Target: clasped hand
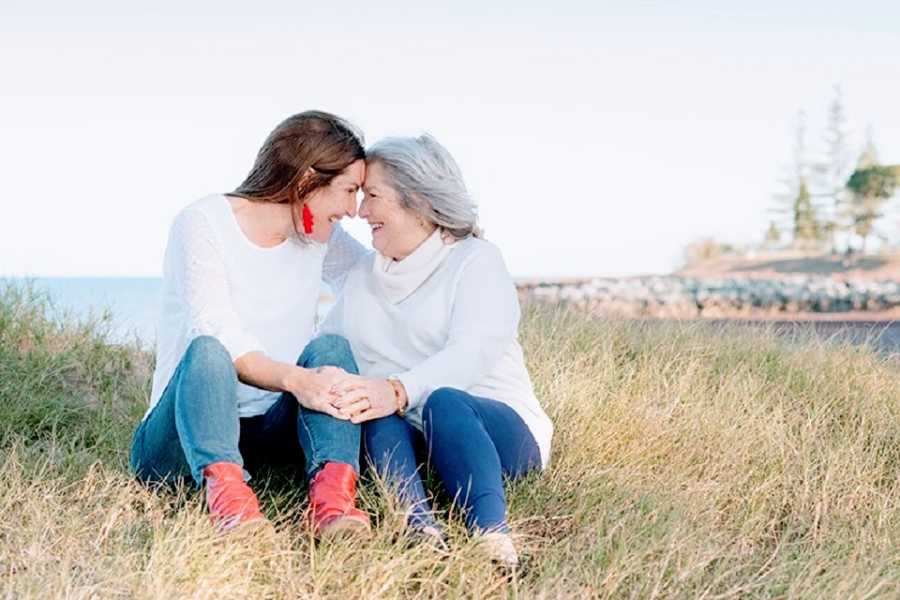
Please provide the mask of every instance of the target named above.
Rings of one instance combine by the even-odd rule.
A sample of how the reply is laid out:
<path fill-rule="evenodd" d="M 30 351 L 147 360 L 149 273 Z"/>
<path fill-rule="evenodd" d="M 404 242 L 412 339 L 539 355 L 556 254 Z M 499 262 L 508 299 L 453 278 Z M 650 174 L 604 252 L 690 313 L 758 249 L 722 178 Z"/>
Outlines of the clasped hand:
<path fill-rule="evenodd" d="M 339 419 L 359 423 L 393 414 L 397 407 L 393 388 L 387 380 L 367 378 L 348 373 L 338 367 L 325 366 L 314 369 L 297 369 L 285 386 L 287 391 L 293 394 L 301 405 L 309 409 L 325 413 Z"/>

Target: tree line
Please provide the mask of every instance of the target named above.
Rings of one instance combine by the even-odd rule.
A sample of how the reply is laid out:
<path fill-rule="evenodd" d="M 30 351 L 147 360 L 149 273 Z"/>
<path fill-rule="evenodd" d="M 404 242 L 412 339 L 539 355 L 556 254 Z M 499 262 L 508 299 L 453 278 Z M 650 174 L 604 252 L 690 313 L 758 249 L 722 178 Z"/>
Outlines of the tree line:
<path fill-rule="evenodd" d="M 900 165 L 880 164 L 871 125 L 867 130 L 865 143 L 861 152 L 854 158 L 847 131 L 847 118 L 841 87 L 836 85 L 828 108 L 823 150 L 818 160 L 810 160 L 807 144 L 806 114 L 803 110 L 798 112 L 794 132 L 792 160 L 780 182 L 781 190 L 775 197 L 773 216 L 765 235 L 765 244 L 770 247 L 781 245 L 786 241 L 791 247 L 812 250 L 849 253 L 856 252 L 865 253 L 869 239 L 876 235 L 886 242 L 888 237 L 879 233 L 877 224 L 885 215 L 885 209 L 900 183 Z"/>

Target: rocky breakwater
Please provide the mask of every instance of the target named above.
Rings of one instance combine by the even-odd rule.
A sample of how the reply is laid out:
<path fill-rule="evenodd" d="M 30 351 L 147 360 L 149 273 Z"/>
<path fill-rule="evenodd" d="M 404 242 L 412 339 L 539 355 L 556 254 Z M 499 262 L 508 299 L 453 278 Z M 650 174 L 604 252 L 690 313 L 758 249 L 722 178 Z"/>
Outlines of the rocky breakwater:
<path fill-rule="evenodd" d="M 719 278 L 696 278 L 673 276 L 651 276 L 628 278 L 597 278 L 562 281 L 522 281 L 517 284 L 522 301 L 536 301 L 573 306 L 603 315 L 630 318 L 787 318 L 804 315 L 847 315 L 852 314 L 875 315 L 900 310 L 900 281 L 843 280 L 810 276 L 789 276 L 776 279 L 756 279 L 735 277 Z"/>

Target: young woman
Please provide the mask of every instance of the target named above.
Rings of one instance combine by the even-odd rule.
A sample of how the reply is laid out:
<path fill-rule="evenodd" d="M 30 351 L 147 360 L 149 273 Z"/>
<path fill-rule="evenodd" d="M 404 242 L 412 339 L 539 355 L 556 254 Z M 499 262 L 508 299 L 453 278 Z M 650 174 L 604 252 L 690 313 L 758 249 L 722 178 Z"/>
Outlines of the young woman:
<path fill-rule="evenodd" d="M 134 435 L 130 463 L 139 480 L 164 483 L 188 476 L 204 486 L 211 518 L 221 532 L 263 517 L 243 467 L 269 462 L 303 462 L 310 482 L 311 523 L 316 535 L 369 530 L 369 517 L 354 507 L 361 428 L 332 406 L 337 397 L 331 389 L 343 374 L 357 372 L 347 341 L 335 335 L 312 339 L 321 280 L 340 290 L 351 266 L 366 251 L 337 225 L 340 218 L 356 214 L 357 193 L 365 176 L 363 137 L 347 122 L 329 113 L 310 111 L 287 118 L 268 136 L 244 182 L 233 193 L 208 195 L 183 209 L 172 224 L 165 255 L 162 309 L 156 349 L 156 363 L 149 409 Z"/>

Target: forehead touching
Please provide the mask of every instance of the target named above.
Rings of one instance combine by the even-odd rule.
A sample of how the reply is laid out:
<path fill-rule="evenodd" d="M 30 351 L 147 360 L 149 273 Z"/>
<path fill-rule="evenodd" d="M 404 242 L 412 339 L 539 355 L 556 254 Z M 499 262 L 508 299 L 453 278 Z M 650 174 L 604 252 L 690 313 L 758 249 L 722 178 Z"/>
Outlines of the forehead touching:
<path fill-rule="evenodd" d="M 364 160 L 357 160 L 346 168 L 333 179 L 333 184 L 340 186 L 344 185 L 355 186 L 357 189 L 361 187 L 365 179 L 366 167 Z"/>
<path fill-rule="evenodd" d="M 383 189 L 388 187 L 389 181 L 387 180 L 385 171 L 381 164 L 377 162 L 368 162 L 367 164 L 363 189 L 367 191 Z"/>

